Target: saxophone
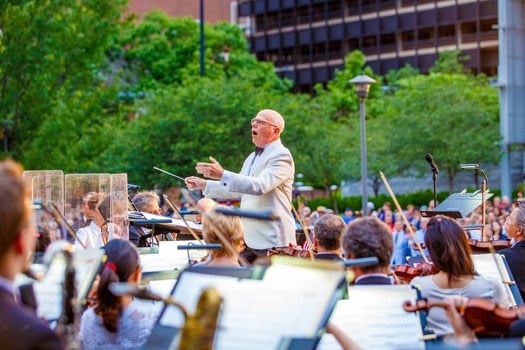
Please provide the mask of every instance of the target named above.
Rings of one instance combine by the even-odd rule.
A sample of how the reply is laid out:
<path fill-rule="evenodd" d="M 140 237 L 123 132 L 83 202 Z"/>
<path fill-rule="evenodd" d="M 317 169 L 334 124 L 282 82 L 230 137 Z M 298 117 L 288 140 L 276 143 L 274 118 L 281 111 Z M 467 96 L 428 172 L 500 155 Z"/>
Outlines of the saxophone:
<path fill-rule="evenodd" d="M 194 315 L 187 316 L 181 334 L 179 346 L 178 350 L 191 350 L 195 349 L 212 350 L 214 341 L 218 318 L 223 299 L 215 288 L 208 288 L 203 290 L 199 298 L 196 310 Z"/>

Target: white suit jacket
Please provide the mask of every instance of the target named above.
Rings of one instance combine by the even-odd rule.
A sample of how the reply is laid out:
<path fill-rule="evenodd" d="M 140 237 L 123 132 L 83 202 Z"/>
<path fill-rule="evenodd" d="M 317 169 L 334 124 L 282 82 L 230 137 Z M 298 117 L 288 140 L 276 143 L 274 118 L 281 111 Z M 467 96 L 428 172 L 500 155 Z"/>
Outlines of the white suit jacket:
<path fill-rule="evenodd" d="M 256 249 L 265 249 L 276 247 L 286 246 L 290 243 L 296 244 L 295 231 L 295 221 L 292 215 L 291 203 L 292 189 L 295 171 L 293 158 L 289 150 L 282 145 L 281 141 L 277 140 L 265 146 L 263 153 L 257 156 L 252 152 L 245 161 L 239 174 L 225 170 L 223 176 L 220 181 L 208 181 L 204 194 L 206 197 L 217 198 L 241 198 L 241 209 L 248 210 L 270 210 L 275 214 L 279 216 L 279 220 L 271 221 L 242 218 L 245 231 L 245 241 L 248 247 Z"/>

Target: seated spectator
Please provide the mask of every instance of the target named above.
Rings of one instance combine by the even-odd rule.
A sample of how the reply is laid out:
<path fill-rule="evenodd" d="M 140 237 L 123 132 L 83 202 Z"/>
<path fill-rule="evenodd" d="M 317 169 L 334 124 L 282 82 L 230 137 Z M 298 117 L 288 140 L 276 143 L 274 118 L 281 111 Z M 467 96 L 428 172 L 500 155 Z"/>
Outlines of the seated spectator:
<path fill-rule="evenodd" d="M 344 219 L 345 224 L 347 224 L 354 220 L 354 215 L 352 209 L 353 208 L 348 207 L 346 208 L 345 208 L 343 216 L 342 214 L 343 221 Z"/>
<path fill-rule="evenodd" d="M 95 306 L 87 309 L 82 316 L 80 326 L 79 339 L 84 350 L 113 348 L 124 349 L 138 348 L 146 342 L 156 319 L 156 315 L 141 308 L 139 303 L 133 300 L 133 296 L 114 296 L 109 289 L 109 285 L 114 282 L 126 282 L 136 285 L 140 283 L 142 273 L 138 251 L 129 241 L 117 239 L 108 242 L 104 248 L 107 257 L 107 261 L 100 275 L 97 289 Z"/>

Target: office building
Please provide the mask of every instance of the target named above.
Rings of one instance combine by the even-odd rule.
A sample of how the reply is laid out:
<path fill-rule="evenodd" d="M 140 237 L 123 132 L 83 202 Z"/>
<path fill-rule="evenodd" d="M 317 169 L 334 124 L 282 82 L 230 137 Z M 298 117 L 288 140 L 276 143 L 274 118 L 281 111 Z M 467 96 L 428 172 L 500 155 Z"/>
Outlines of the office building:
<path fill-rule="evenodd" d="M 492 77 L 497 74 L 498 57 L 497 0 L 286 0 L 239 0 L 239 17 L 250 17 L 251 27 L 247 34 L 251 49 L 258 59 L 274 63 L 279 75 L 292 79 L 295 83 L 294 91 L 311 92 L 314 83 L 331 81 L 335 70 L 343 68 L 345 55 L 354 50 L 361 50 L 366 56 L 367 63 L 377 74 L 384 75 L 390 70 L 400 68 L 408 64 L 425 72 L 434 64 L 439 52 L 447 50 L 460 50 L 471 58 L 464 64 L 475 73 L 483 72 Z"/>

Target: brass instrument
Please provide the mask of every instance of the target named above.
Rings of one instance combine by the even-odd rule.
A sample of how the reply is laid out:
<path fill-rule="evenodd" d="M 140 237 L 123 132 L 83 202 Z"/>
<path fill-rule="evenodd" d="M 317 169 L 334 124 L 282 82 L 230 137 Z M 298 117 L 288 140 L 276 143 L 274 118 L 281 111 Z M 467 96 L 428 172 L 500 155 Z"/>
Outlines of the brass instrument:
<path fill-rule="evenodd" d="M 44 259 L 48 267 L 57 254 L 62 255 L 66 263 L 64 274 L 62 306 L 62 312 L 55 329 L 56 333 L 61 339 L 66 348 L 72 350 L 81 349 L 79 338 L 81 308 L 77 300 L 77 290 L 75 277 L 76 273 L 73 261 L 73 247 L 71 243 L 63 240 L 59 240 L 54 242 L 49 246 Z"/>
<path fill-rule="evenodd" d="M 182 350 L 192 350 L 196 349 L 203 350 L 212 350 L 220 311 L 223 299 L 215 288 L 210 287 L 203 290 L 200 296 L 197 304 L 195 313 L 192 315 L 188 314 L 186 307 L 170 297 L 164 298 L 145 289 L 125 282 L 117 282 L 110 285 L 110 291 L 115 295 L 130 295 L 142 299 L 160 301 L 168 305 L 172 305 L 178 308 L 184 316 L 184 325 L 181 331 L 177 349 Z"/>

